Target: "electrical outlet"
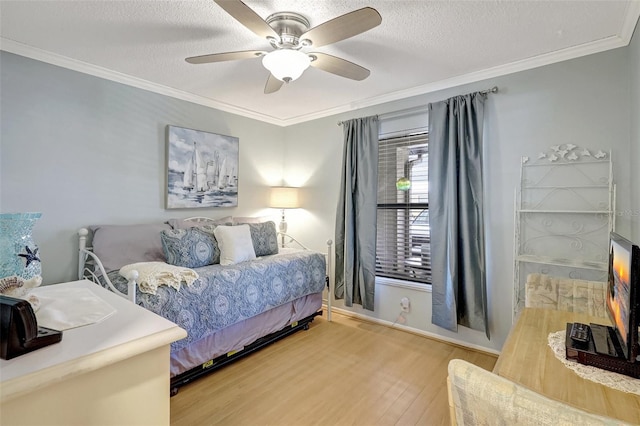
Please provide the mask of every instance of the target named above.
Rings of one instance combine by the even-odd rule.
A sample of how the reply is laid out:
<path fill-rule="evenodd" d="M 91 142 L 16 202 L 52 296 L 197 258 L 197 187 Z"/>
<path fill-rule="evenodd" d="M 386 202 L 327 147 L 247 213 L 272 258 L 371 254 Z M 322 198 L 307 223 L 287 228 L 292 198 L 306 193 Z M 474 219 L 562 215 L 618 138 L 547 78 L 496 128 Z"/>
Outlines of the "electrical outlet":
<path fill-rule="evenodd" d="M 400 302 L 400 304 L 402 312 L 409 312 L 410 310 L 410 302 L 408 298 L 407 297 L 403 297 Z"/>

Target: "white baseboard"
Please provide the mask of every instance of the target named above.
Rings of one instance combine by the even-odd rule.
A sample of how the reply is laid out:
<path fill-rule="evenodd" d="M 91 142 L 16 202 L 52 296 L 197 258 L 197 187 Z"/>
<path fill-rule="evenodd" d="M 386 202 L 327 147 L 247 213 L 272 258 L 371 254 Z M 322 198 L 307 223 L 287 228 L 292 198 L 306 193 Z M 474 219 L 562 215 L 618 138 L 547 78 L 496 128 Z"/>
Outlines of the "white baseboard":
<path fill-rule="evenodd" d="M 497 356 L 500 356 L 500 351 L 469 343 L 464 341 L 443 336 L 423 330 L 399 324 L 384 320 L 357 313 L 344 309 L 332 306 L 332 311 L 342 315 L 385 326 L 421 336 L 467 348 L 477 351 Z M 326 310 L 326 300 L 323 300 L 323 306 Z"/>

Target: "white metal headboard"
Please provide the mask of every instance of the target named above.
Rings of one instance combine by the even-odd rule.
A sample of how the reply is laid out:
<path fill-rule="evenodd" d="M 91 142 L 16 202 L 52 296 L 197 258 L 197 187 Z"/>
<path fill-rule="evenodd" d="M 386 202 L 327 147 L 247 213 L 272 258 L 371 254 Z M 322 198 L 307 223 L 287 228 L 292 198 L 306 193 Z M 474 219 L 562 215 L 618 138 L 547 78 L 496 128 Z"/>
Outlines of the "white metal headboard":
<path fill-rule="evenodd" d="M 128 281 L 127 286 L 127 295 L 118 290 L 111 282 L 100 259 L 93 253 L 92 248 L 87 246 L 87 237 L 90 231 L 86 228 L 82 228 L 78 231 L 79 239 L 79 260 L 78 275 L 79 279 L 88 279 L 100 285 L 100 276 L 106 282 L 111 291 L 124 298 L 136 304 L 136 281 L 139 275 L 137 271 L 132 271 L 125 277 Z M 99 272 L 101 275 L 96 272 L 96 267 Z"/>

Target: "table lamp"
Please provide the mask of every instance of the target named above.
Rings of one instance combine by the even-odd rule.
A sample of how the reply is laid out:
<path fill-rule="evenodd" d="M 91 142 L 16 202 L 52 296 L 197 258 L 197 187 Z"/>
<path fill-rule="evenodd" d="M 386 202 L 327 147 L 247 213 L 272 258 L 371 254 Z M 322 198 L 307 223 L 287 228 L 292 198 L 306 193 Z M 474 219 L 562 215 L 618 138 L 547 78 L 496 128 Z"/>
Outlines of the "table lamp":
<path fill-rule="evenodd" d="M 285 210 L 288 209 L 299 208 L 298 188 L 294 187 L 271 187 L 270 207 L 274 208 L 278 208 L 282 210 L 281 221 L 279 225 L 279 231 L 283 234 L 287 232 L 287 224 L 285 218 Z M 285 236 L 282 234 L 282 247 L 284 247 L 285 241 Z"/>

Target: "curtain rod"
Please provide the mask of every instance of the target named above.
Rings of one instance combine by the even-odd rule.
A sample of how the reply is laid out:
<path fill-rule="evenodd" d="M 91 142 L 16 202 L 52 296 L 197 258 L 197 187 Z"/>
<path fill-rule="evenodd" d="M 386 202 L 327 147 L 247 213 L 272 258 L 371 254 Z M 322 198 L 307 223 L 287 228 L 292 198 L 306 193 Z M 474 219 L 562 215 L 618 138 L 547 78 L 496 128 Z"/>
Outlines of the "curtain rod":
<path fill-rule="evenodd" d="M 395 118 L 427 111 L 428 106 L 419 106 L 391 112 L 377 115 L 378 119 L 384 119 Z M 497 86 L 492 87 L 492 88 L 478 92 L 481 94 L 497 93 L 499 90 Z M 341 126 L 345 121 L 338 121 L 337 125 Z"/>

